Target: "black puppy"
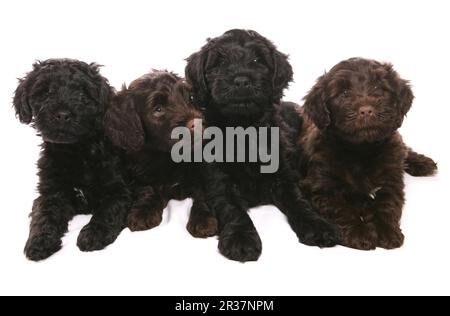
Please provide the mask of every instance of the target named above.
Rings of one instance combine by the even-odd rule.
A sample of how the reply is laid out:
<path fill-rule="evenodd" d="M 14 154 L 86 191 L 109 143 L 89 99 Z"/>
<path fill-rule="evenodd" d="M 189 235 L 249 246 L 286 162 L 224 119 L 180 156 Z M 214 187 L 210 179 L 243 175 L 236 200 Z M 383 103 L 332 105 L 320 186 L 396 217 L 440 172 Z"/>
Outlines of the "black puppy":
<path fill-rule="evenodd" d="M 206 125 L 220 127 L 223 131 L 227 127 L 282 127 L 284 124 L 279 112 L 283 91 L 292 79 L 292 69 L 285 55 L 278 51 L 271 42 L 254 31 L 232 30 L 219 37 L 212 39 L 198 52 L 189 57 L 186 69 L 186 78 L 193 87 L 195 102 L 205 107 Z M 296 182 L 299 174 L 290 167 L 289 151 L 291 139 L 286 130 L 280 130 L 280 167 L 276 173 L 260 174 L 261 161 L 254 163 L 223 163 L 209 164 L 204 175 L 207 188 L 211 188 L 207 193 L 207 203 L 218 219 L 219 229 L 219 251 L 228 258 L 239 261 L 253 261 L 259 258 L 262 248 L 259 236 L 247 212 L 248 208 L 264 204 L 273 204 L 282 210 L 286 215 L 290 224 L 302 243 L 324 247 L 333 246 L 337 243 L 337 230 L 313 211 L 310 205 L 303 197 Z M 234 148 L 225 148 L 224 155 L 229 150 Z"/>
<path fill-rule="evenodd" d="M 97 65 L 69 59 L 52 59 L 42 62 L 38 62 L 33 65 L 33 69 L 20 83 L 15 93 L 13 102 L 17 115 L 22 123 L 31 124 L 43 138 L 41 157 L 38 164 L 40 182 L 38 186 L 39 196 L 34 202 L 31 218 L 30 235 L 25 247 L 25 253 L 28 258 L 35 261 L 45 259 L 61 248 L 61 239 L 67 230 L 69 221 L 74 215 L 84 213 L 93 213 L 92 219 L 82 230 L 78 237 L 78 247 L 83 251 L 92 251 L 102 249 L 114 241 L 125 226 L 127 210 L 131 199 L 120 172 L 120 160 L 103 136 L 103 116 L 113 92 L 107 80 L 99 74 L 99 69 Z"/>

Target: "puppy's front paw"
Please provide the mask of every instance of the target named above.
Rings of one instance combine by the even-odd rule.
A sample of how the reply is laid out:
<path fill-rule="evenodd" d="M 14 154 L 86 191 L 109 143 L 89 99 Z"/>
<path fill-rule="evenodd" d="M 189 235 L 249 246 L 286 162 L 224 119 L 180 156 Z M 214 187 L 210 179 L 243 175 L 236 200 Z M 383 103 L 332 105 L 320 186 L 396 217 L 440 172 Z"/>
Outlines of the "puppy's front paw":
<path fill-rule="evenodd" d="M 377 233 L 373 224 L 359 223 L 352 226 L 346 227 L 342 229 L 342 245 L 348 247 L 360 250 L 372 250 L 376 249 L 377 245 L 378 239 Z"/>
<path fill-rule="evenodd" d="M 262 250 L 262 244 L 259 236 L 256 231 L 239 231 L 227 232 L 225 231 L 221 233 L 219 240 L 219 250 L 222 255 L 231 260 L 242 262 L 253 261 L 257 261 L 261 254 Z"/>
<path fill-rule="evenodd" d="M 400 228 L 398 227 L 391 227 L 385 226 L 387 227 L 379 227 L 378 230 L 378 246 L 385 249 L 393 249 L 398 248 L 402 246 L 404 241 L 404 236 Z"/>
<path fill-rule="evenodd" d="M 338 244 L 339 240 L 339 233 L 337 227 L 321 218 L 315 217 L 308 220 L 304 220 L 292 226 L 298 237 L 300 242 L 306 245 L 312 246 L 325 247 L 332 247 Z"/>
<path fill-rule="evenodd" d="M 103 249 L 107 246 L 115 241 L 120 233 L 120 230 L 115 230 L 110 227 L 95 222 L 91 222 L 84 227 L 81 231 L 78 237 L 77 244 L 78 248 L 82 251 L 87 252 L 99 250 Z"/>
<path fill-rule="evenodd" d="M 419 154 L 412 154 L 406 159 L 405 166 L 405 171 L 409 174 L 416 177 L 421 177 L 432 176 L 436 174 L 438 169 L 437 164 L 430 158 L 426 156 Z"/>
<path fill-rule="evenodd" d="M 192 236 L 198 238 L 204 238 L 211 237 L 216 235 L 218 231 L 218 224 L 217 220 L 214 216 L 210 215 L 206 215 L 202 217 L 190 218 L 187 225 L 187 229 Z"/>
<path fill-rule="evenodd" d="M 158 211 L 151 211 L 140 209 L 132 209 L 128 215 L 128 228 L 132 231 L 143 231 L 151 229 L 155 227 L 159 226 L 162 221 L 162 212 Z"/>
<path fill-rule="evenodd" d="M 34 261 L 38 261 L 46 259 L 61 249 L 62 245 L 61 239 L 53 233 L 41 233 L 33 236 L 30 236 L 26 244 L 24 251 L 25 254 L 28 259 Z"/>

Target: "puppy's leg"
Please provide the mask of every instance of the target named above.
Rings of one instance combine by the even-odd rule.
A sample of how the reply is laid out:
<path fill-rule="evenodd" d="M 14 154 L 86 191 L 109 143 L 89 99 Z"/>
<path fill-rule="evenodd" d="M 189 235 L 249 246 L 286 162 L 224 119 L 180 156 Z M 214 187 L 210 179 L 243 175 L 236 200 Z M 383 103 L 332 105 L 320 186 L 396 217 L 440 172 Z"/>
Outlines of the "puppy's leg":
<path fill-rule="evenodd" d="M 128 215 L 128 228 L 132 231 L 142 231 L 151 229 L 161 224 L 163 209 L 167 206 L 168 200 L 159 190 L 149 186 L 137 189 L 135 201 Z"/>
<path fill-rule="evenodd" d="M 58 163 L 62 160 L 45 146 L 41 157 L 38 162 L 39 174 L 39 184 L 38 189 L 41 196 L 34 201 L 31 217 L 30 233 L 24 251 L 28 259 L 35 261 L 46 259 L 60 249 L 62 245 L 61 239 L 67 231 L 69 221 L 75 214 L 75 194 L 72 186 L 66 179 L 70 179 L 66 172 L 71 169 L 64 168 Z"/>
<path fill-rule="evenodd" d="M 337 227 L 327 221 L 314 211 L 311 205 L 303 196 L 298 186 L 294 183 L 287 181 L 280 184 L 281 188 L 277 191 L 274 205 L 284 212 L 287 217 L 289 224 L 297 235 L 301 243 L 312 246 L 327 247 L 335 246 L 339 240 L 339 235 Z"/>
<path fill-rule="evenodd" d="M 355 205 L 345 200 L 342 195 L 336 194 L 332 191 L 318 189 L 312 196 L 311 200 L 313 205 L 317 210 L 321 214 L 339 227 L 340 233 L 340 244 L 346 247 L 361 250 L 374 250 L 377 246 L 378 237 L 374 220 L 374 216 L 371 209 L 362 203 Z"/>
<path fill-rule="evenodd" d="M 62 244 L 61 239 L 67 231 L 68 223 L 75 213 L 74 207 L 68 198 L 65 197 L 63 193 L 60 193 L 51 195 L 38 197 L 34 202 L 31 217 L 30 234 L 24 250 L 26 257 L 31 260 L 35 261 L 44 260 L 62 248 Z"/>
<path fill-rule="evenodd" d="M 126 214 L 130 204 L 129 194 L 120 183 L 116 188 L 109 186 L 108 193 L 99 198 L 99 202 L 94 208 L 92 217 L 90 221 L 81 231 L 78 237 L 77 245 L 81 251 L 94 251 L 103 249 L 107 246 L 115 241 L 122 230 L 124 229 L 126 221 Z"/>
<path fill-rule="evenodd" d="M 401 247 L 404 241 L 404 236 L 401 230 L 400 225 L 402 210 L 404 203 L 404 189 L 403 182 L 400 175 L 398 175 L 397 180 L 386 185 L 378 192 L 375 198 L 374 211 L 376 218 L 376 227 L 378 235 L 378 246 L 387 249 L 393 249 Z"/>
<path fill-rule="evenodd" d="M 118 161 L 111 161 L 110 164 L 103 164 L 106 166 L 105 170 L 99 171 L 98 182 L 91 190 L 88 198 L 89 206 L 92 210 L 93 215 L 90 221 L 81 231 L 78 237 L 77 245 L 81 251 L 91 251 L 100 250 L 104 248 L 115 241 L 126 225 L 126 220 L 127 212 L 131 204 L 131 195 L 121 175 L 118 170 L 120 170 L 117 165 Z"/>
<path fill-rule="evenodd" d="M 405 161 L 405 171 L 409 174 L 416 177 L 423 176 L 431 176 L 437 173 L 437 164 L 430 158 L 424 155 L 418 153 L 409 148 L 407 157 Z"/>
<path fill-rule="evenodd" d="M 242 262 L 255 261 L 260 257 L 262 250 L 262 243 L 254 225 L 247 212 L 247 208 L 236 187 L 228 176 L 216 168 L 208 168 L 207 174 L 206 187 L 215 189 L 206 192 L 206 200 L 216 218 L 218 223 L 219 239 L 219 250 L 222 255 L 229 259 Z"/>
<path fill-rule="evenodd" d="M 254 225 L 247 213 L 247 209 L 242 209 L 234 205 L 232 200 L 227 197 L 223 197 L 221 198 L 217 198 L 214 202 L 215 207 L 218 207 L 216 214 L 219 225 L 219 252 L 228 259 L 241 262 L 254 261 L 258 260 L 262 251 L 262 243 Z"/>
<path fill-rule="evenodd" d="M 204 198 L 203 192 L 197 192 L 193 194 L 193 203 L 190 214 L 189 220 L 187 225 L 187 229 L 191 235 L 197 238 L 205 238 L 217 235 L 218 229 L 218 224 L 217 220 L 213 214 L 210 210 Z"/>

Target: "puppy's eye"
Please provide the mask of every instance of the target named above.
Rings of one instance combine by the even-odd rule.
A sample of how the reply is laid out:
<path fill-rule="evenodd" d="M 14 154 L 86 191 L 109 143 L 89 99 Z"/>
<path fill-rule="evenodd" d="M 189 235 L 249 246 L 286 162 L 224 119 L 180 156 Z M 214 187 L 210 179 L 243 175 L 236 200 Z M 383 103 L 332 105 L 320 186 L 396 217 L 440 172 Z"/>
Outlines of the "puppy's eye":
<path fill-rule="evenodd" d="M 341 94 L 342 97 L 348 97 L 349 95 L 349 90 L 344 90 Z"/>
<path fill-rule="evenodd" d="M 260 63 L 260 59 L 258 58 L 254 58 L 252 61 L 252 63 L 256 64 Z"/>
<path fill-rule="evenodd" d="M 378 97 L 383 97 L 384 95 L 384 90 L 378 86 L 374 86 L 372 91 L 371 92 L 372 95 Z"/>
<path fill-rule="evenodd" d="M 162 112 L 162 106 L 160 105 L 156 105 L 154 109 L 154 112 Z"/>

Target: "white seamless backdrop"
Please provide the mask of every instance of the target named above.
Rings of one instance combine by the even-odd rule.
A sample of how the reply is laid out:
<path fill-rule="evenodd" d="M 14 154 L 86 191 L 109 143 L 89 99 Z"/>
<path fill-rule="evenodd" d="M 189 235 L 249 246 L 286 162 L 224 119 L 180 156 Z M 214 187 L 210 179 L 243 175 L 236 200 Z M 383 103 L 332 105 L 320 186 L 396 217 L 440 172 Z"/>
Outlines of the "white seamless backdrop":
<path fill-rule="evenodd" d="M 231 0 L 225 1 L 84 1 L 20 1 L 0 1 L 0 84 L 1 167 L 0 248 L 0 294 L 54 294 L 196 295 L 344 295 L 449 294 L 449 233 L 450 211 L 447 202 L 449 168 L 448 137 L 450 51 L 448 41 L 450 7 L 448 1 L 298 1 Z M 40 140 L 31 128 L 20 124 L 14 117 L 11 101 L 18 77 L 23 77 L 37 58 L 68 57 L 103 64 L 102 72 L 117 89 L 153 68 L 165 68 L 183 74 L 186 57 L 204 44 L 207 37 L 217 36 L 232 28 L 254 29 L 274 41 L 281 51 L 288 53 L 295 72 L 295 81 L 286 92 L 286 100 L 300 102 L 317 77 L 342 59 L 358 56 L 392 62 L 403 77 L 411 80 L 416 97 L 413 107 L 401 130 L 407 144 L 439 161 L 440 172 L 435 178 L 413 178 L 405 175 L 407 197 L 402 224 L 406 240 L 403 248 L 391 251 L 381 250 L 364 252 L 338 247 L 327 249 L 311 248 L 298 243 L 284 216 L 274 207 L 266 206 L 251 210 L 250 214 L 263 240 L 263 254 L 258 262 L 242 264 L 226 260 L 217 252 L 217 239 L 198 240 L 191 237 L 185 229 L 191 201 L 170 201 L 161 226 L 150 231 L 135 233 L 125 230 L 114 244 L 99 253 L 81 253 L 76 246 L 76 238 L 82 226 L 88 222 L 90 216 L 79 216 L 72 221 L 62 250 L 48 260 L 38 263 L 27 261 L 22 252 L 28 233 L 28 220 L 37 182 L 35 163 L 38 157 Z"/>

